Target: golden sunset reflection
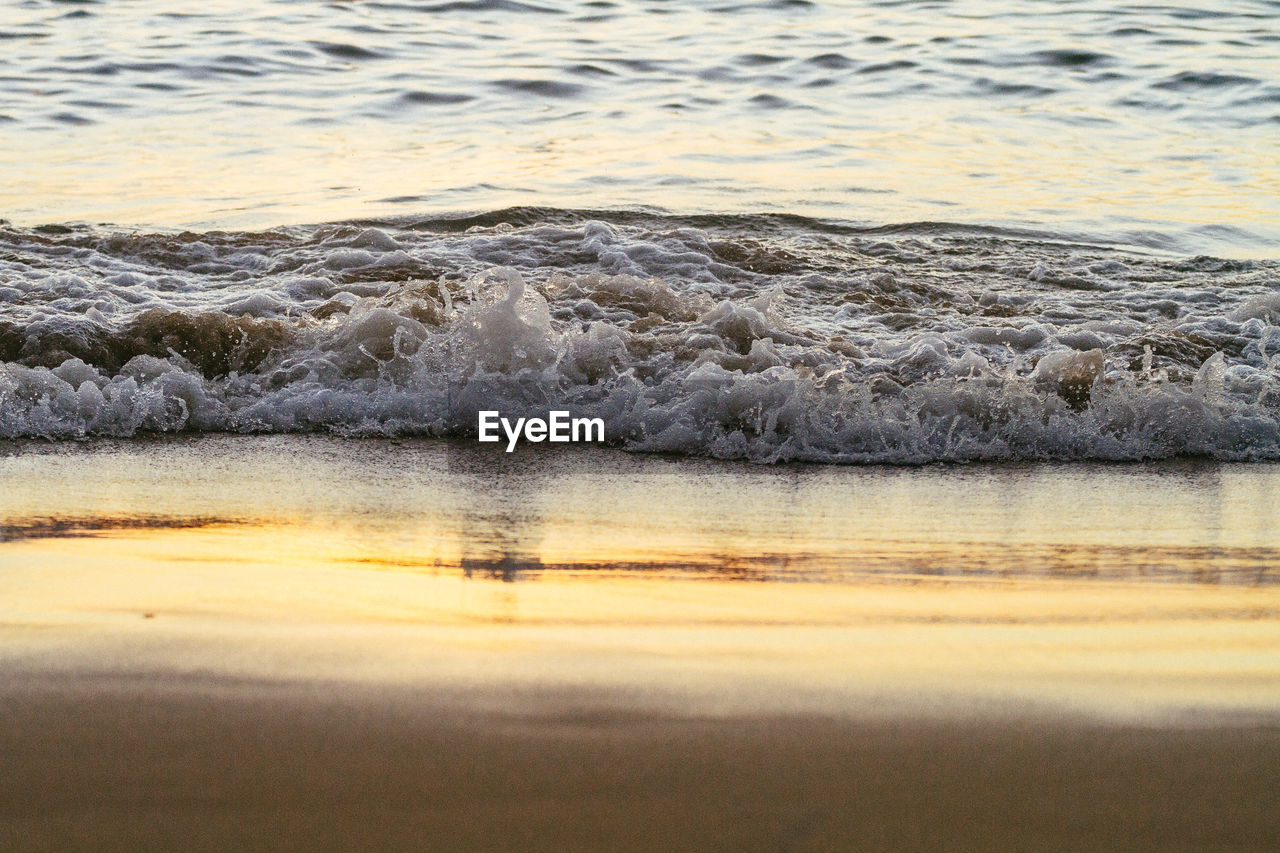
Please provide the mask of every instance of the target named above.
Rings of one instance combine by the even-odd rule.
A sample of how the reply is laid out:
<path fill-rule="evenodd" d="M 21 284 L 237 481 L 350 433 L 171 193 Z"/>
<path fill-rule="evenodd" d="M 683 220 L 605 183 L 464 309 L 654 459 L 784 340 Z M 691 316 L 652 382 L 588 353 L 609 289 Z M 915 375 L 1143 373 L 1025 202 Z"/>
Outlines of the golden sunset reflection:
<path fill-rule="evenodd" d="M 94 537 L 6 543 L 3 582 L 6 644 L 19 657 L 41 658 L 73 637 L 99 637 L 61 662 L 65 666 L 113 667 L 113 648 L 126 644 L 134 665 L 205 669 L 272 679 L 304 671 L 315 677 L 423 681 L 464 678 L 483 686 L 533 673 L 555 682 L 729 693 L 733 702 L 773 711 L 791 689 L 826 695 L 827 711 L 866 711 L 870 694 L 886 694 L 893 702 L 1030 703 L 1101 715 L 1175 714 L 1185 710 L 1262 711 L 1280 704 L 1280 589 L 1179 583 L 1158 585 L 1075 579 L 880 577 L 841 583 L 727 583 L 714 571 L 673 578 L 622 569 L 542 573 L 527 583 L 459 571 L 459 543 L 442 544 L 437 566 L 405 565 L 402 553 L 369 551 L 361 538 L 299 525 L 232 525 L 206 528 L 121 530 Z M 217 642 L 185 643 L 180 638 L 207 635 L 216 626 Z M 276 647 L 271 638 L 287 628 L 295 637 Z"/>
<path fill-rule="evenodd" d="M 897 705 L 1032 705 L 1102 715 L 1176 715 L 1184 711 L 1263 712 L 1280 704 L 1280 584 L 1276 583 L 1269 468 L 1185 465 L 1155 473 L 1106 465 L 1065 478 L 1061 468 L 1042 472 L 1059 487 L 1044 491 L 1038 467 L 923 472 L 818 468 L 763 469 L 612 455 L 623 471 L 600 491 L 583 472 L 595 455 L 516 456 L 501 487 L 488 478 L 492 454 L 467 445 L 433 442 L 362 442 L 357 464 L 366 472 L 339 490 L 324 471 L 346 453 L 339 441 L 309 440 L 305 455 L 282 460 L 268 452 L 273 438 L 154 443 L 146 472 L 115 452 L 73 453 L 76 499 L 60 521 L 39 510 L 59 495 L 64 454 L 15 457 L 7 469 L 41 470 L 49 492 L 8 498 L 3 520 L 5 635 L 20 660 L 69 653 L 57 666 L 112 668 L 126 647 L 131 665 L 191 668 L 265 678 L 316 677 L 497 685 L 529 679 L 676 694 L 748 708 L 783 710 L 801 694 L 831 712 L 868 711 L 875 695 Z M 189 465 L 194 454 L 215 461 L 200 484 L 167 479 L 169 467 Z M 164 493 L 180 515 L 106 514 L 101 509 L 138 507 Z M 1146 490 L 1162 486 L 1182 476 L 1181 498 L 1164 493 L 1162 516 L 1143 513 Z M 1111 492 L 1124 492 L 1135 516 L 1117 521 L 1108 509 Z M 1210 517 L 1199 506 L 1226 479 L 1234 484 Z M 1023 493 L 1011 515 L 995 497 Z M 717 505 L 718 513 L 690 514 L 694 501 Z M 902 514 L 902 502 L 913 500 L 931 513 Z M 304 492 L 271 490 L 294 481 L 308 483 Z M 745 478 L 754 498 L 734 503 Z M 280 476 L 300 464 L 308 477 Z M 625 520 L 605 514 L 629 506 Z"/>

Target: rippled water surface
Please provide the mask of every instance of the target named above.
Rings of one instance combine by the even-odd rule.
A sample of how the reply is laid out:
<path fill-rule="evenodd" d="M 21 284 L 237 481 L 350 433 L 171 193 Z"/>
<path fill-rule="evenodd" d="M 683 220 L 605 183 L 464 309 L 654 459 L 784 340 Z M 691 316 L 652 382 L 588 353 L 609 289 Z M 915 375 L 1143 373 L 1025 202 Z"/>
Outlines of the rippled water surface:
<path fill-rule="evenodd" d="M 533 417 L 555 408 L 604 419 L 609 442 L 629 449 L 775 462 L 922 462 L 1025 459 L 1280 458 L 1280 2 L 1113 6 L 1095 2 L 568 2 L 209 2 L 202 4 L 26 0 L 0 10 L 0 272 L 0 437 L 78 438 L 182 431 L 474 436 L 478 410 Z"/>
<path fill-rule="evenodd" d="M 211 0 L 194 6 L 143 0 L 64 2 L 24 0 L 0 8 L 0 215 L 20 224 L 82 220 L 169 226 L 262 226 L 420 212 L 491 210 L 512 204 L 610 207 L 651 206 L 679 212 L 788 212 L 874 224 L 924 220 L 1039 228 L 1191 253 L 1272 257 L 1280 219 L 1280 2 L 1111 5 L 1099 2 L 845 2 L 698 0 L 338 2 Z"/>

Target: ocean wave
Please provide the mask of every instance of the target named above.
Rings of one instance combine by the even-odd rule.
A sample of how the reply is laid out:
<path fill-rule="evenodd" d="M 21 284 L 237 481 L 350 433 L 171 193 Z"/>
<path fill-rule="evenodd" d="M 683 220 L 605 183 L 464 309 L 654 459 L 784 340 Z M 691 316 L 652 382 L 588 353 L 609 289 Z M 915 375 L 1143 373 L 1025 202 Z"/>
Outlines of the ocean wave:
<path fill-rule="evenodd" d="M 248 233 L 122 234 L 70 226 L 0 233 L 0 437 L 64 439 L 180 431 L 257 432 L 325 431 L 342 435 L 474 436 L 479 410 L 531 418 L 555 408 L 605 420 L 607 440 L 626 449 L 769 462 L 904 463 L 1023 459 L 1280 458 L 1280 307 L 1275 263 L 1143 255 L 1025 235 L 940 226 L 862 229 L 782 217 L 685 219 L 637 213 L 605 218 L 564 210 L 541 216 L 523 209 L 440 222 L 401 220 Z"/>

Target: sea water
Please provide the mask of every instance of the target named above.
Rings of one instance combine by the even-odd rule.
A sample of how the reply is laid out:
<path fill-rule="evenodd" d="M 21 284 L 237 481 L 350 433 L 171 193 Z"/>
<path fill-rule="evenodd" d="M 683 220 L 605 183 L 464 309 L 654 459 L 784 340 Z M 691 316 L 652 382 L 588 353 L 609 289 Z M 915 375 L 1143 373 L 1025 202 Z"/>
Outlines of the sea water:
<path fill-rule="evenodd" d="M 156 2 L 28 2 L 0 10 L 0 323 L 0 436 L 54 439 L 190 431 L 472 436 L 485 409 L 516 419 L 558 410 L 604 421 L 609 440 L 627 449 L 764 461 L 879 462 L 1280 457 L 1279 149 L 1280 3 L 1250 2 L 1171 6 L 1064 3 L 646 2 L 208 2 L 193 10 Z"/>

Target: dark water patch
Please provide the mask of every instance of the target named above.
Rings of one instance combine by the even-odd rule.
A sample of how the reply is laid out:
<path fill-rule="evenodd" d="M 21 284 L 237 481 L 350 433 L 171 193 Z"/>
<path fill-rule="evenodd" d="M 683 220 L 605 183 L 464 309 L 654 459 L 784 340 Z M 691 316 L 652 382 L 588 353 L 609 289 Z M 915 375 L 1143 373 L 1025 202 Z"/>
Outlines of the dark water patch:
<path fill-rule="evenodd" d="M 491 85 L 507 91 L 549 98 L 565 99 L 577 97 L 585 91 L 585 87 L 580 85 L 545 79 L 502 79 L 493 81 Z"/>
<path fill-rule="evenodd" d="M 235 66 L 205 65 L 199 67 L 195 67 L 184 70 L 185 75 L 194 80 L 203 80 L 216 79 L 227 76 L 245 78 L 256 78 L 264 75 L 264 71 L 258 69 L 246 68 Z"/>
<path fill-rule="evenodd" d="M 213 62 L 223 65 L 237 65 L 249 67 L 257 67 L 260 60 L 236 54 L 226 54 L 216 58 Z"/>
<path fill-rule="evenodd" d="M 1255 267 L 1255 262 L 1245 259 L 1226 259 L 1202 255 L 1165 264 L 1170 269 L 1181 272 L 1205 272 L 1218 273 L 1229 272 L 1233 273 L 1252 271 Z"/>
<path fill-rule="evenodd" d="M 87 233 L 67 241 L 67 245 L 88 248 L 109 257 L 140 260 L 169 270 L 185 270 L 190 268 L 195 258 L 205 256 L 205 249 L 215 253 L 233 253 L 240 249 L 252 247 L 278 247 L 290 244 L 296 238 L 286 230 L 260 231 L 225 231 L 166 233 L 151 234 L 119 233 L 100 236 L 86 229 L 76 229 Z"/>
<path fill-rule="evenodd" d="M 85 117 L 75 113 L 67 112 L 60 112 L 49 116 L 51 120 L 64 124 L 75 126 L 81 126 L 95 124 L 94 120 Z"/>
<path fill-rule="evenodd" d="M 961 239 L 1023 240 L 1063 246 L 1092 244 L 1084 235 L 1069 235 L 1038 229 L 926 220 L 886 224 L 861 224 L 845 220 L 827 219 L 787 213 L 738 214 L 734 213 L 678 214 L 654 209 L 620 208 L 565 208 L 517 206 L 474 214 L 443 214 L 424 217 L 398 217 L 394 219 L 361 219 L 353 223 L 367 227 L 388 227 L 444 233 L 461 233 L 475 227 L 488 228 L 504 225 L 520 228 L 536 224 L 577 225 L 594 221 L 651 229 L 685 227 L 714 231 L 725 229 L 758 235 L 803 233 L 819 235 L 888 237 L 893 236 Z M 895 194 L 893 189 L 864 190 L 868 192 Z"/>
<path fill-rule="evenodd" d="M 67 101 L 67 105 L 82 107 L 88 109 L 121 110 L 129 108 L 129 105 L 115 102 L 81 99 Z"/>
<path fill-rule="evenodd" d="M 607 221 L 610 213 L 601 211 L 579 211 L 540 207 L 512 207 L 499 210 L 467 215 L 452 215 L 448 214 L 403 220 L 387 221 L 375 219 L 360 220 L 359 224 L 372 226 L 393 225 L 404 228 L 441 233 L 463 233 L 472 228 L 492 228 L 499 225 L 522 227 L 537 223 L 564 224 L 580 222 L 593 218 L 592 214 L 600 212 Z M 627 217 L 628 213 L 624 212 L 620 216 Z M 644 214 L 631 214 L 638 217 Z"/>
<path fill-rule="evenodd" d="M 1155 110 L 1168 113 L 1176 112 L 1184 109 L 1185 105 L 1178 101 L 1172 100 L 1156 100 L 1135 96 L 1127 96 L 1113 100 L 1112 104 L 1119 107 L 1134 108 L 1145 110 Z"/>
<path fill-rule="evenodd" d="M 1218 19 L 1235 17 L 1238 12 L 1217 10 L 1200 7 L 1163 7 L 1161 11 L 1173 18 L 1189 20 Z"/>
<path fill-rule="evenodd" d="M 1232 101 L 1232 105 L 1241 107 L 1272 104 L 1280 103 L 1280 89 L 1267 89 L 1260 93 Z"/>
<path fill-rule="evenodd" d="M 1201 335 L 1174 330 L 1170 331 L 1158 331 L 1152 330 L 1130 338 L 1107 350 L 1110 357 L 1127 357 L 1127 364 L 1130 370 L 1142 370 L 1143 360 L 1149 354 L 1155 364 L 1195 369 L 1221 349 L 1221 342 L 1212 341 Z"/>
<path fill-rule="evenodd" d="M 857 69 L 856 73 L 864 75 L 878 74 L 892 71 L 905 70 L 918 67 L 918 63 L 907 60 L 896 60 L 887 62 L 868 64 Z"/>
<path fill-rule="evenodd" d="M 376 3 L 366 4 L 373 8 L 407 10 L 430 14 L 501 12 L 562 15 L 562 10 L 547 6 L 518 2 L 514 0 L 452 0 L 450 2 L 416 5 L 389 3 Z"/>
<path fill-rule="evenodd" d="M 544 562 L 540 557 L 511 553 L 476 557 L 467 555 L 460 560 L 459 566 L 465 578 L 481 578 L 508 583 L 534 581 L 551 576 L 561 577 L 630 574 L 642 575 L 646 574 L 734 582 L 830 582 L 843 578 L 832 569 L 832 558 L 806 554 L 711 554 L 699 559 L 647 561 L 569 562 Z M 378 565 L 424 566 L 418 561 L 404 563 L 369 559 Z"/>
<path fill-rule="evenodd" d="M 355 45 L 338 43 L 316 42 L 310 42 L 314 47 L 327 55 L 337 58 L 351 60 L 364 60 L 379 59 L 385 57 L 382 53 Z"/>
<path fill-rule="evenodd" d="M 1088 66 L 1094 66 L 1112 61 L 1112 57 L 1106 54 L 1076 49 L 1057 49 L 1035 52 L 1029 56 L 1034 63 L 1058 67 L 1073 68 Z"/>
<path fill-rule="evenodd" d="M 812 268 L 813 263 L 788 250 L 772 247 L 758 241 L 746 239 L 733 241 L 712 241 L 709 245 L 716 259 L 749 272 L 771 275 L 792 274 Z"/>
<path fill-rule="evenodd" d="M 1044 97 L 1054 94 L 1057 90 L 1047 87 L 1028 84 L 1017 84 L 981 78 L 975 81 L 975 87 L 987 94 L 995 96 L 1024 97 Z"/>
<path fill-rule="evenodd" d="M 138 62 L 120 63 L 114 67 L 122 71 L 128 71 L 146 73 L 169 72 L 182 72 L 188 70 L 187 66 L 176 63 L 155 61 L 157 62 Z"/>
<path fill-rule="evenodd" d="M 244 524 L 244 520 L 228 518 L 203 516 L 139 515 L 38 517 L 0 519 L 0 543 L 38 539 L 94 537 L 116 532 L 193 529 Z"/>
<path fill-rule="evenodd" d="M 655 73 L 665 71 L 668 63 L 662 60 L 615 58 L 603 58 L 599 61 L 624 68 L 630 71 L 641 73 Z"/>
<path fill-rule="evenodd" d="M 838 70 L 850 68 L 855 65 L 854 61 L 839 53 L 825 53 L 810 58 L 805 61 L 809 64 L 819 67 L 832 70 Z"/>
<path fill-rule="evenodd" d="M 340 284 L 352 284 L 418 282 L 437 279 L 447 274 L 445 268 L 416 261 L 408 261 L 398 264 L 380 264 L 371 267 L 354 269 L 336 273 L 332 277 L 334 281 Z M 433 291 L 433 295 L 438 295 L 438 291 Z"/>
<path fill-rule="evenodd" d="M 1240 86 L 1257 85 L 1260 81 L 1255 78 L 1238 75 L 1221 74 L 1213 72 L 1192 72 L 1188 71 L 1153 84 L 1151 88 L 1173 91 L 1190 91 Z"/>
<path fill-rule="evenodd" d="M 185 313 L 154 307 L 119 328 L 89 321 L 60 324 L 38 330 L 0 320 L 0 360 L 32 367 L 55 368 L 70 359 L 77 359 L 92 367 L 114 375 L 140 355 L 164 360 L 176 353 L 207 378 L 224 376 L 233 371 L 246 372 L 259 368 L 269 355 L 291 339 L 294 330 L 282 320 L 255 320 L 247 316 L 233 317 L 219 312 Z"/>
<path fill-rule="evenodd" d="M 703 82 L 724 83 L 744 83 L 751 82 L 753 78 L 742 74 L 729 66 L 717 66 L 703 69 L 697 72 L 697 78 Z M 716 103 L 720 103 L 721 99 L 709 99 Z"/>
<path fill-rule="evenodd" d="M 1072 127 L 1092 127 L 1103 128 L 1114 125 L 1114 120 L 1103 116 L 1084 114 L 1065 114 L 1052 116 L 1052 120 L 1056 123 Z M 1037 97 L 1041 94 L 1054 94 L 1050 93 L 1037 93 Z"/>
<path fill-rule="evenodd" d="M 474 96 L 460 93 L 442 92 L 412 91 L 401 95 L 398 100 L 404 103 L 422 105 L 455 105 L 475 100 Z"/>
<path fill-rule="evenodd" d="M 74 74 L 86 74 L 101 77 L 113 77 L 120 73 L 123 69 L 120 65 L 110 62 L 103 62 L 85 68 L 77 69 L 66 69 Z"/>
<path fill-rule="evenodd" d="M 786 57 L 767 54 L 755 53 L 738 55 L 734 60 L 737 64 L 749 67 L 756 67 L 774 65 L 786 61 Z"/>
<path fill-rule="evenodd" d="M 566 67 L 564 70 L 569 74 L 593 77 L 615 77 L 620 76 L 615 72 L 596 65 L 584 63 Z"/>
<path fill-rule="evenodd" d="M 760 93 L 748 99 L 748 103 L 757 108 L 773 110 L 791 109 L 797 107 L 795 103 L 786 99 L 765 93 Z"/>

